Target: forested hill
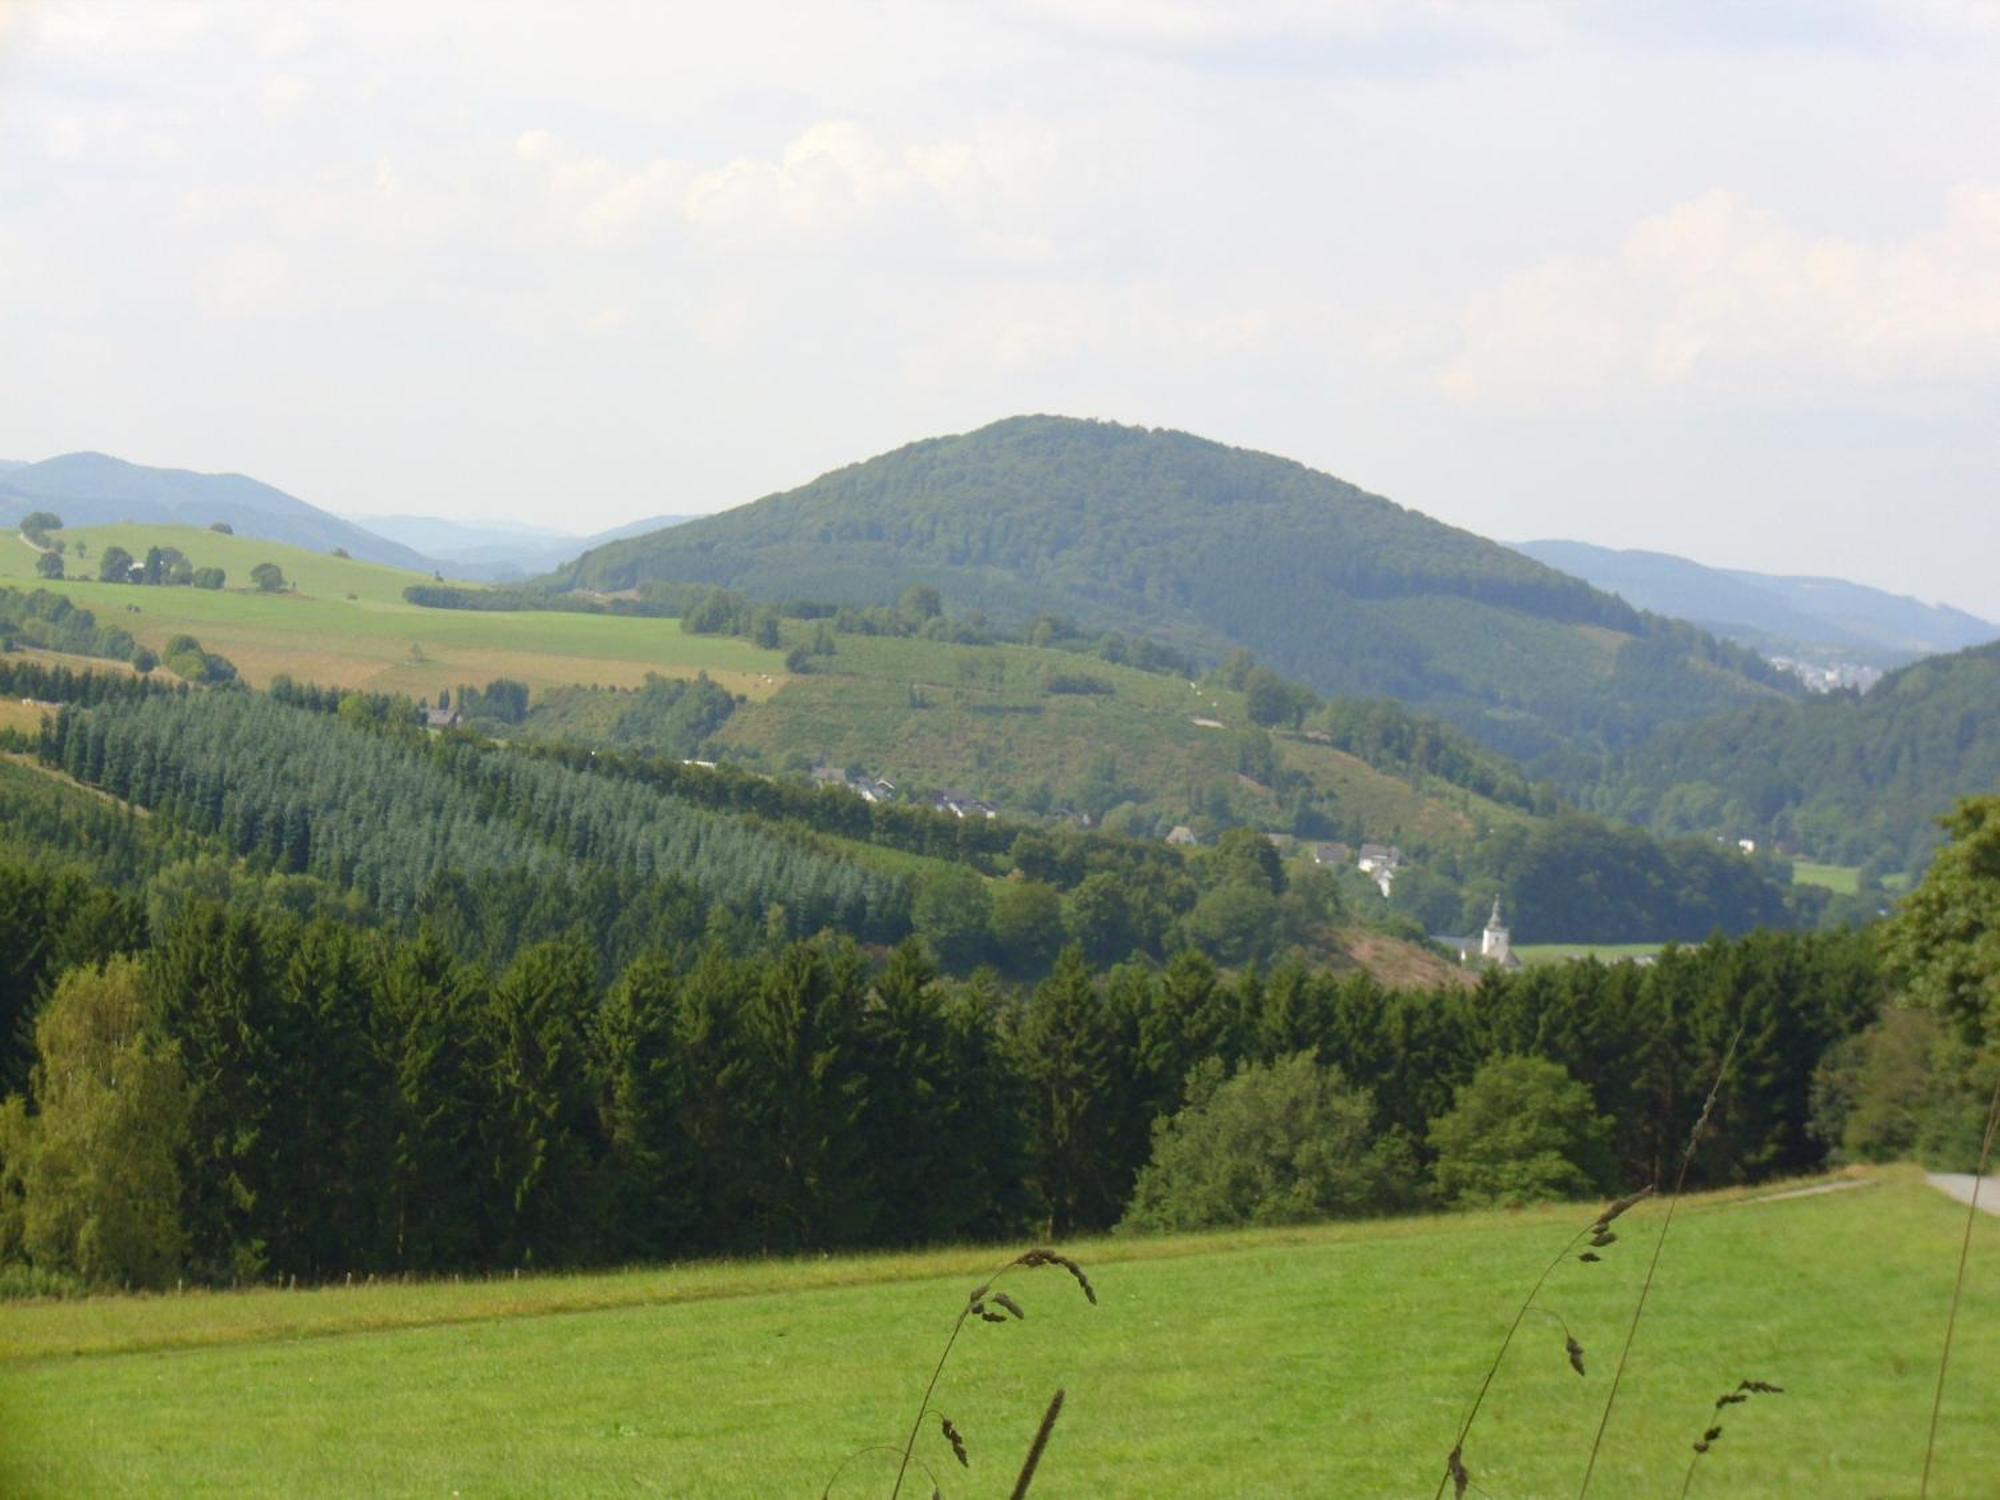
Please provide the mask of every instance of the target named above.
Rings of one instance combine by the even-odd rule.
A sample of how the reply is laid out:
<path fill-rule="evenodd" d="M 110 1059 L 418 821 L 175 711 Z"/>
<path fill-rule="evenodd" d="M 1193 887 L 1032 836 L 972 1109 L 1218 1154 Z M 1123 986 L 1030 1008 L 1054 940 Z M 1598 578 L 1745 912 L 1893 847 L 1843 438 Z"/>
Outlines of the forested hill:
<path fill-rule="evenodd" d="M 1941 838 L 1934 822 L 1962 796 L 2000 790 L 2000 642 L 1921 661 L 1889 675 L 1865 695 L 1841 694 L 1802 703 L 1750 707 L 1666 731 L 1623 757 L 1597 797 L 1598 810 L 1633 819 L 1663 833 L 1699 832 L 1782 841 L 1818 858 L 1845 863 L 1875 862 L 1882 870 L 1916 868 Z"/>
<path fill-rule="evenodd" d="M 1007 419 L 969 434 L 922 441 L 732 511 L 589 551 L 557 576 L 559 586 L 616 591 L 656 581 L 724 585 L 759 599 L 889 603 L 913 583 L 937 586 L 953 613 L 1019 623 L 1046 612 L 1096 630 L 1140 631 L 1216 660 L 1238 647 L 1329 694 L 1392 696 L 1441 714 L 1515 754 L 1533 755 L 1568 744 L 1630 744 L 1658 724 L 1789 691 L 1756 657 L 1679 623 L 1660 620 L 1500 545 L 1433 520 L 1295 462 L 1174 432 L 1042 416 Z"/>
<path fill-rule="evenodd" d="M 240 474 L 210 474 L 140 465 L 100 453 L 78 452 L 0 471 L 0 521 L 10 526 L 32 511 L 48 511 L 59 515 L 67 527 L 117 523 L 176 524 L 206 527 L 222 522 L 241 535 L 281 542 L 322 553 L 340 548 L 359 560 L 430 572 L 431 560 L 406 546 L 377 535 L 269 485 Z"/>

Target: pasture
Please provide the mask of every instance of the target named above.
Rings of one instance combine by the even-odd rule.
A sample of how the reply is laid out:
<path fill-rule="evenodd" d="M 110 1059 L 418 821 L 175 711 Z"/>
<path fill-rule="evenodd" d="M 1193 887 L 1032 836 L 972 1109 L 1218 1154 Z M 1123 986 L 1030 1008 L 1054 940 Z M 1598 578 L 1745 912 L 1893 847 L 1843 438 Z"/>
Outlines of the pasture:
<path fill-rule="evenodd" d="M 956 1250 L 869 1258 L 706 1265 L 595 1276 L 17 1304 L 0 1311 L 0 1491 L 21 1496 L 235 1494 L 817 1496 L 843 1455 L 901 1439 L 956 1309 L 1002 1254 Z M 1044 1403 L 1059 1384 L 1069 1395 L 1035 1497 L 1429 1496 L 1467 1402 L 1529 1284 L 1597 1205 L 1072 1245 L 1100 1292 L 1092 1308 L 1058 1269 L 1010 1277 L 1026 1321 L 967 1327 L 934 1403 L 967 1434 L 972 1468 L 961 1473 L 931 1424 L 919 1443 L 948 1496 L 1003 1496 Z M 1731 1408 L 1690 1492 L 1705 1497 L 1914 1495 L 1964 1211 L 1906 1168 L 1819 1196 L 1717 1193 L 1680 1206 L 1590 1491 L 1602 1497 L 1677 1496 L 1715 1396 L 1748 1377 L 1778 1382 L 1786 1393 Z M 1650 1202 L 1629 1214 L 1601 1264 L 1562 1263 L 1540 1299 L 1584 1344 L 1586 1376 L 1571 1371 L 1555 1319 L 1528 1317 L 1464 1451 L 1480 1495 L 1574 1495 L 1665 1205 Z M 1978 1225 L 1931 1494 L 1985 1496 L 2000 1460 L 2000 1220 Z M 834 1495 L 887 1496 L 893 1460 L 850 1468 Z"/>
<path fill-rule="evenodd" d="M 1059 805 L 1094 773 L 1110 775 L 1120 789 L 1114 800 L 1184 807 L 1194 789 L 1223 786 L 1250 820 L 1282 827 L 1285 797 L 1275 788 L 1244 774 L 1244 734 L 1252 728 L 1242 694 L 1060 650 L 1013 644 L 968 647 L 921 640 L 843 635 L 833 656 L 816 660 L 812 673 L 791 679 L 782 691 L 733 716 L 716 737 L 729 756 L 768 771 L 817 763 L 863 766 L 898 781 L 933 787 L 961 786 L 1009 807 Z M 1284 731 L 1270 736 L 1273 769 L 1302 775 L 1366 827 L 1445 844 L 1464 843 L 1484 831 L 1525 821 L 1523 813 L 1431 777 L 1415 783 L 1332 747 Z M 1064 676 L 1093 678 L 1102 692 L 1051 693 L 1047 681 Z M 787 646 L 809 642 L 812 627 L 787 621 Z"/>
<path fill-rule="evenodd" d="M 754 698 L 768 695 L 785 681 L 781 655 L 737 639 L 683 635 L 677 620 L 557 613 L 490 613 L 419 608 L 404 599 L 401 591 L 423 575 L 189 527 L 108 525 L 63 533 L 75 579 L 44 585 L 34 575 L 35 555 L 24 546 L 0 547 L 0 581 L 20 588 L 51 587 L 157 650 L 174 634 L 194 634 L 207 649 L 227 657 L 251 684 L 262 687 L 280 672 L 296 679 L 432 698 L 441 690 L 510 676 L 538 689 L 574 683 L 637 687 L 648 672 L 685 677 L 704 670 L 724 686 Z M 178 547 L 196 567 L 220 566 L 228 573 L 228 587 L 219 591 L 93 582 L 104 547 L 116 544 L 141 559 L 151 546 Z M 293 588 L 285 593 L 262 594 L 248 584 L 252 567 L 276 562 Z M 81 561 L 74 556 L 80 539 L 88 550 Z"/>
<path fill-rule="evenodd" d="M 1607 963 L 1650 957 L 1658 953 L 1663 945 L 1657 942 L 1592 944 L 1564 943 L 1515 944 L 1511 951 L 1527 966 L 1592 959 Z"/>
<path fill-rule="evenodd" d="M 1858 892 L 1859 866 L 1848 866 L 1798 860 L 1793 862 L 1793 884 L 1821 886 L 1838 894 L 1854 895 Z"/>

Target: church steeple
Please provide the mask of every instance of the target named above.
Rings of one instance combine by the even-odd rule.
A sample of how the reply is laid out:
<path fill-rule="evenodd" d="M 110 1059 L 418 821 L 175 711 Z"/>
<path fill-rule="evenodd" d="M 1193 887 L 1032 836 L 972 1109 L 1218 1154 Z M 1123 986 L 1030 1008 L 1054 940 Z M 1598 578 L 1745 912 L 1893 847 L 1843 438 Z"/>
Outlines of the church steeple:
<path fill-rule="evenodd" d="M 1502 917 L 1500 897 L 1496 894 L 1491 915 L 1482 936 L 1480 949 L 1481 957 L 1484 961 L 1505 965 L 1511 957 L 1510 944 L 1510 933 Z"/>

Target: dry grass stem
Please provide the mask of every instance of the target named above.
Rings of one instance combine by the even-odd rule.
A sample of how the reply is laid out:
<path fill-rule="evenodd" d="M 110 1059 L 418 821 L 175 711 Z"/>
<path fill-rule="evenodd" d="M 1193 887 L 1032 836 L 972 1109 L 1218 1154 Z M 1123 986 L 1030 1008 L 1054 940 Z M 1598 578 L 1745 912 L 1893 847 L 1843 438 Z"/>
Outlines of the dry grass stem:
<path fill-rule="evenodd" d="M 1676 1208 L 1683 1192 L 1688 1172 L 1728 1073 L 1743 1033 L 1740 1025 L 1729 1043 L 1697 1119 L 1692 1128 L 1682 1156 L 1675 1185 L 1632 1316 L 1589 1453 L 1579 1492 L 1579 1500 L 1587 1495 L 1643 1311 L 1648 1300 Z M 1601 1231 L 1616 1214 L 1606 1214 L 1597 1226 Z"/>
<path fill-rule="evenodd" d="M 1555 1311 L 1536 1305 L 1536 1300 L 1550 1276 L 1586 1237 L 1607 1235 L 1611 1223 L 1653 1192 L 1650 1185 L 1608 1204 L 1588 1226 L 1576 1232 L 1544 1269 L 1523 1300 L 1488 1369 L 1461 1424 L 1433 1500 L 1441 1500 L 1447 1484 L 1453 1486 L 1455 1496 L 1463 1496 L 1472 1485 L 1463 1457 L 1464 1444 L 1494 1379 L 1522 1323 L 1530 1311 L 1554 1318 L 1564 1327 L 1566 1356 L 1579 1377 L 1584 1375 L 1584 1348 L 1570 1333 L 1566 1321 Z M 1603 1258 L 1588 1249 L 1576 1257 L 1581 1262 L 1596 1262 Z"/>
<path fill-rule="evenodd" d="M 1024 1500 L 1028 1493 L 1049 1441 L 1065 1400 L 1065 1391 L 1059 1388 L 1054 1394 L 1037 1430 L 1011 1494 L 1011 1500 Z"/>
<path fill-rule="evenodd" d="M 904 1446 L 890 1500 L 899 1500 L 911 1464 L 914 1460 L 915 1449 L 940 1378 L 962 1331 L 971 1319 L 997 1324 L 1026 1317 L 1023 1308 L 1007 1293 L 993 1291 L 994 1283 L 1010 1271 L 1052 1265 L 1061 1267 L 1077 1282 L 1092 1306 L 1098 1299 L 1086 1273 L 1076 1261 L 1052 1249 L 1036 1247 L 1003 1264 L 993 1276 L 972 1291 L 957 1316 L 927 1384 Z M 967 1461 L 957 1430 L 947 1419 L 942 1427 L 962 1465 Z M 1038 1452 L 1030 1458 L 1039 1463 Z M 1054 1422 L 1052 1410 L 1047 1423 Z M 1060 1405 L 1061 1395 L 1059 1391 L 1056 1406 Z"/>
<path fill-rule="evenodd" d="M 1920 1490 L 1920 1500 L 1928 1495 L 1942 1405 L 1952 1349 L 1956 1320 L 1961 1301 L 1974 1227 L 1979 1209 L 1979 1195 L 1985 1177 L 1990 1170 L 1995 1145 L 1996 1131 L 2000 1131 L 2000 1074 L 1997 1077 L 1985 1124 L 1981 1153 L 1973 1181 L 1941 1353 L 1927 1437 Z"/>

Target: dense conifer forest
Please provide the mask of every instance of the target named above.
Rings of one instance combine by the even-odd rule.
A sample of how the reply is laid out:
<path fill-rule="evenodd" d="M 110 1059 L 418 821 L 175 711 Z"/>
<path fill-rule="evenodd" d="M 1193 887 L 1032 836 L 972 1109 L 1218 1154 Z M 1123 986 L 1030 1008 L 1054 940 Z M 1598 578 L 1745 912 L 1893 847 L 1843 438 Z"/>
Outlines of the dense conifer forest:
<path fill-rule="evenodd" d="M 171 1060 L 162 1118 L 175 1142 L 170 1213 L 150 1228 L 153 1272 L 212 1280 L 584 1264 L 698 1254 L 887 1245 L 1109 1227 L 1124 1215 L 1159 1121 L 1182 1107 L 1194 1072 L 1308 1056 L 1366 1099 L 1366 1139 L 1382 1168 L 1361 1211 L 1385 1211 L 1429 1198 L 1432 1127 L 1487 1059 L 1522 1053 L 1547 1059 L 1587 1086 L 1610 1131 L 1601 1185 L 1650 1178 L 1680 1148 L 1722 1050 L 1739 1035 L 1739 1077 L 1697 1163 L 1701 1181 L 1743 1181 L 1817 1166 L 1826 1146 L 1811 1133 L 1813 1063 L 1875 1018 L 1882 995 L 1867 937 L 1762 935 L 1669 954 L 1651 970 L 1586 964 L 1487 979 L 1476 991 L 1400 992 L 1289 966 L 1228 976 L 1200 954 L 1095 972 L 1076 949 L 1028 988 L 942 981 L 917 944 L 877 962 L 840 937 L 732 953 L 726 934 L 649 949 L 606 979 L 586 931 L 534 944 L 500 967 L 464 960 L 430 927 L 408 934 L 196 900 L 149 922 L 141 903 L 43 865 L 0 862 L 0 944 L 12 1082 L 31 1086 L 61 1060 L 26 1044 L 22 1026 L 61 988 L 70 1007 L 121 994 L 145 1015 L 146 1056 Z M 49 1195 L 78 1185 L 37 1156 L 31 1115 L 19 1098 L 0 1119 L 0 1229 L 61 1267 Z"/>

